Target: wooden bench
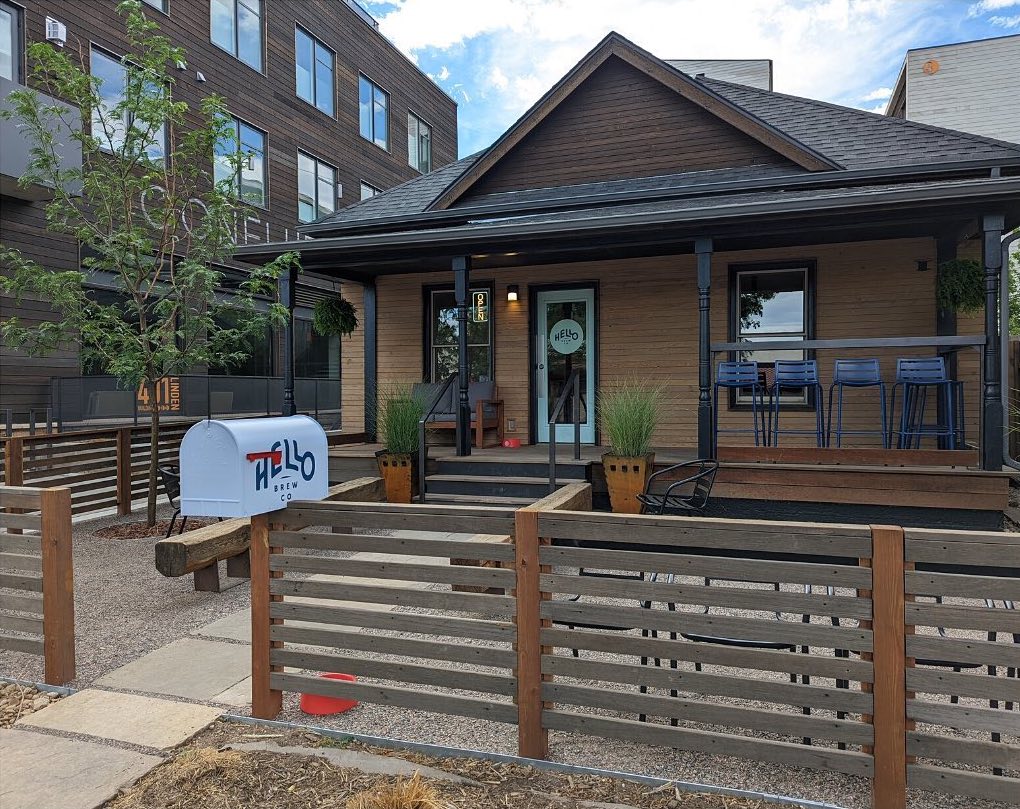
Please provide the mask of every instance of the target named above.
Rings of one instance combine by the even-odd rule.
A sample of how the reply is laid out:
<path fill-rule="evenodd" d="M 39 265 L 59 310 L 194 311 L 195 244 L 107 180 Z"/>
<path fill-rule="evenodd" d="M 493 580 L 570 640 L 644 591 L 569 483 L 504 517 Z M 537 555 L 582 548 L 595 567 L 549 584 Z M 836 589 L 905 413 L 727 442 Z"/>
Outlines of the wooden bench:
<path fill-rule="evenodd" d="M 226 577 L 250 578 L 249 544 L 250 540 L 250 521 L 247 517 L 228 520 L 158 541 L 155 545 L 155 564 L 158 571 L 166 577 L 178 577 L 194 573 L 195 591 L 221 592 L 223 588 L 220 579 L 218 562 L 226 560 Z M 330 488 L 326 500 L 378 502 L 385 499 L 382 479 L 373 477 L 349 481 Z"/>

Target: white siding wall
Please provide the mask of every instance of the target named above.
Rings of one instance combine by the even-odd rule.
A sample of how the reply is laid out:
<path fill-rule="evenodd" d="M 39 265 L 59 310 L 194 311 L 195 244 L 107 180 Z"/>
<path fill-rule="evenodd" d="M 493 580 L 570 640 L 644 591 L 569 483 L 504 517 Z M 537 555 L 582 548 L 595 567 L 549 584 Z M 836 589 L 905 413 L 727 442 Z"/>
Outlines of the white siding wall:
<path fill-rule="evenodd" d="M 693 77 L 703 73 L 709 78 L 750 86 L 766 90 L 772 90 L 772 60 L 765 59 L 751 60 L 682 60 L 667 60 L 669 64 Z"/>
<path fill-rule="evenodd" d="M 908 52 L 906 64 L 906 117 L 911 120 L 1020 143 L 1020 35 L 1009 37 L 913 50 Z M 931 59 L 939 63 L 939 70 L 932 74 L 924 74 L 923 65 Z"/>

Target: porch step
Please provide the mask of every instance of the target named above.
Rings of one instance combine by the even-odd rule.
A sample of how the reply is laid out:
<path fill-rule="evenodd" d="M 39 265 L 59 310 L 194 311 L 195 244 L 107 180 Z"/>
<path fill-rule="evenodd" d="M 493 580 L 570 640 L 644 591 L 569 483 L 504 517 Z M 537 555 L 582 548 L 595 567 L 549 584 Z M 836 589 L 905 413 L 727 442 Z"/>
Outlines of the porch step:
<path fill-rule="evenodd" d="M 547 477 L 500 475 L 465 474 L 433 474 L 426 478 L 427 492 L 439 494 L 460 494 L 486 498 L 495 497 L 525 498 L 532 502 L 549 494 Z M 557 478 L 558 485 L 577 482 L 585 482 L 583 477 Z"/>
<path fill-rule="evenodd" d="M 470 456 L 463 458 L 444 458 L 435 460 L 436 473 L 443 475 L 476 476 L 527 477 L 547 480 L 549 469 L 548 461 L 534 460 L 520 461 L 499 459 L 483 456 Z M 556 465 L 557 479 L 590 480 L 591 461 L 575 461 L 561 453 Z"/>
<path fill-rule="evenodd" d="M 496 505 L 503 506 L 525 506 L 531 504 L 540 498 L 496 496 L 470 494 L 435 493 L 430 491 L 427 495 L 427 504 L 437 504 L 441 503 L 463 505 L 488 506 Z"/>

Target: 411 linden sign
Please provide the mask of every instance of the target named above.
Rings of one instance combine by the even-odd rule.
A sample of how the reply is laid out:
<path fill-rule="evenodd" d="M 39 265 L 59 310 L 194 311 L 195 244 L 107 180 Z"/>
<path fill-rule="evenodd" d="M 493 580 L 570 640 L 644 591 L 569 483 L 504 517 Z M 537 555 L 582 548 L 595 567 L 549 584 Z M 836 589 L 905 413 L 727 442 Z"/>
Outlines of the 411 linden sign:
<path fill-rule="evenodd" d="M 164 377 L 156 382 L 154 387 L 155 405 L 158 412 L 181 412 L 180 377 Z M 148 386 L 143 382 L 139 387 L 136 393 L 136 399 L 139 410 L 150 411 L 152 407 Z"/>

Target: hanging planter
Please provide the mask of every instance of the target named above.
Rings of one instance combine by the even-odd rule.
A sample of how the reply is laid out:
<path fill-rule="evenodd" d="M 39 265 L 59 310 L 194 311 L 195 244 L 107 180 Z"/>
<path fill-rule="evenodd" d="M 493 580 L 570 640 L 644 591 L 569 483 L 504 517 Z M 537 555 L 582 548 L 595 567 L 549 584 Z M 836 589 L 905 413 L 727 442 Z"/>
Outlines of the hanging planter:
<path fill-rule="evenodd" d="M 328 337 L 335 336 L 348 337 L 355 331 L 359 324 L 356 309 L 352 303 L 338 294 L 338 296 L 320 299 L 314 304 L 312 325 L 315 332 L 321 336 Z"/>
<path fill-rule="evenodd" d="M 939 265 L 936 286 L 936 302 L 939 309 L 967 314 L 981 310 L 985 302 L 984 271 L 980 262 L 972 259 L 956 259 L 944 262 Z"/>

